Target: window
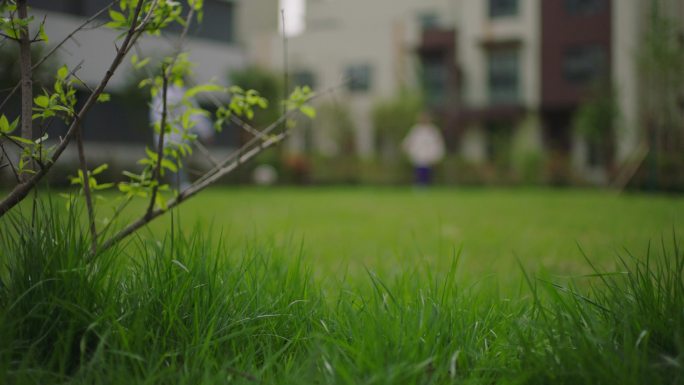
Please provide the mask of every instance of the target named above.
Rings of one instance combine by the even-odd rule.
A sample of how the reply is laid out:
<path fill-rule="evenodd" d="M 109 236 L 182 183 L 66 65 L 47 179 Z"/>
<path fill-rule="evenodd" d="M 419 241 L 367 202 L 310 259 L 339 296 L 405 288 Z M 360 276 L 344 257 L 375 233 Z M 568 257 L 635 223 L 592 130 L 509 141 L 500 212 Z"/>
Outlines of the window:
<path fill-rule="evenodd" d="M 29 6 L 38 10 L 43 10 L 67 13 L 79 15 L 83 14 L 84 12 L 83 0 L 33 0 L 29 2 Z"/>
<path fill-rule="evenodd" d="M 419 14 L 418 18 L 420 25 L 423 30 L 434 29 L 438 28 L 440 25 L 440 20 L 438 14 L 433 12 L 425 12 L 420 14 Z"/>
<path fill-rule="evenodd" d="M 490 18 L 495 18 L 502 17 L 513 16 L 517 15 L 518 11 L 518 0 L 489 0 L 489 14 Z"/>
<path fill-rule="evenodd" d="M 587 84 L 599 80 L 604 74 L 606 67 L 606 53 L 604 47 L 597 45 L 584 45 L 580 46 L 573 46 L 566 49 L 563 65 L 563 74 L 566 81 L 575 84 Z"/>
<path fill-rule="evenodd" d="M 291 75 L 292 83 L 292 87 L 303 86 L 308 86 L 313 89 L 316 85 L 315 79 L 315 75 L 311 71 L 305 70 L 299 70 L 301 71 L 296 71 Z"/>
<path fill-rule="evenodd" d="M 444 104 L 447 99 L 447 95 L 449 79 L 449 75 L 446 63 L 442 55 L 432 55 L 423 57 L 422 62 L 423 87 L 427 103 L 431 106 L 439 106 Z"/>
<path fill-rule="evenodd" d="M 197 27 L 194 33 L 197 37 L 221 41 L 222 42 L 233 42 L 235 37 L 234 34 L 234 4 L 230 2 L 213 0 L 204 2 L 203 13 L 203 21 L 201 24 L 197 23 L 192 23 Z"/>
<path fill-rule="evenodd" d="M 519 102 L 520 87 L 519 82 L 519 57 L 517 48 L 507 48 L 503 49 L 493 49 L 488 52 L 488 83 L 489 99 L 491 104 L 513 104 Z"/>
<path fill-rule="evenodd" d="M 346 76 L 348 81 L 347 86 L 348 90 L 354 92 L 362 92 L 369 91 L 371 87 L 372 79 L 372 73 L 370 65 L 354 65 L 347 68 L 346 72 Z"/>
<path fill-rule="evenodd" d="M 602 12 L 605 8 L 605 0 L 565 0 L 565 8 L 567 13 L 573 15 L 591 15 Z"/>
<path fill-rule="evenodd" d="M 87 16 L 91 16 L 95 14 L 104 8 L 111 4 L 111 0 L 70 0 L 73 1 L 82 2 L 82 15 Z M 111 18 L 107 12 L 103 12 L 98 18 L 101 19 L 107 20 Z M 113 9 L 118 10 L 115 6 Z"/>
<path fill-rule="evenodd" d="M 194 19 L 190 26 L 189 35 L 198 38 L 218 41 L 224 43 L 231 43 L 235 41 L 234 30 L 235 19 L 234 4 L 224 0 L 205 0 L 203 6 L 203 22 L 198 24 Z M 163 30 L 167 32 L 180 34 L 184 27 L 178 23 L 172 23 Z"/>

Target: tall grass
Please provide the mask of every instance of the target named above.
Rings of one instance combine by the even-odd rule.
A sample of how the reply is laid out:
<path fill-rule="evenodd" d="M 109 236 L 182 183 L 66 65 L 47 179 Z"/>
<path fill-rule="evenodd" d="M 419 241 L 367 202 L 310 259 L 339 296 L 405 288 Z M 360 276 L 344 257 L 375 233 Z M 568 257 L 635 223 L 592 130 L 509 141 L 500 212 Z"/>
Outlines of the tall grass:
<path fill-rule="evenodd" d="M 240 251 L 212 240 L 200 227 L 190 235 L 174 233 L 161 240 L 137 238 L 135 247 L 109 251 L 87 265 L 88 244 L 75 212 L 66 215 L 45 204 L 33 222 L 19 217 L 4 221 L 0 241 L 0 384 L 233 384 L 449 384 L 683 384 L 684 312 L 684 257 L 676 241 L 647 252 L 641 259 L 624 253 L 617 272 L 563 282 L 524 276 L 529 285 L 515 298 L 504 298 L 486 284 L 464 287 L 456 280 L 457 254 L 450 270 L 436 273 L 415 268 L 391 277 L 369 271 L 367 277 L 343 279 L 337 284 L 316 282 L 299 263 L 296 248 L 280 249 L 259 243 Z"/>

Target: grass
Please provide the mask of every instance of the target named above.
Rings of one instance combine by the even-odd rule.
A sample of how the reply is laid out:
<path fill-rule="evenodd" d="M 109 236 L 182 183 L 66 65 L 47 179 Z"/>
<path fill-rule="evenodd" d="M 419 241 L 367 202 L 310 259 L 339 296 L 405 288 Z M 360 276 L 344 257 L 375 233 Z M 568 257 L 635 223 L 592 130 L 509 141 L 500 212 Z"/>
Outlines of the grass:
<path fill-rule="evenodd" d="M 204 227 L 177 233 L 156 231 L 133 240 L 127 247 L 107 252 L 90 265 L 82 262 L 89 246 L 75 214 L 65 215 L 62 209 L 46 207 L 33 223 L 20 217 L 4 218 L 0 241 L 0 380 L 4 384 L 233 384 L 582 384 L 684 384 L 684 256 L 675 238 L 649 248 L 645 242 L 634 257 L 624 250 L 601 258 L 603 263 L 611 259 L 618 265 L 606 273 L 589 258 L 581 264 L 594 275 L 570 280 L 518 268 L 513 272 L 525 285 L 517 292 L 501 292 L 493 285 L 472 285 L 462 278 L 467 254 L 450 254 L 436 264 L 376 265 L 358 274 L 350 270 L 348 279 L 339 278 L 335 285 L 325 284 L 329 276 L 307 271 L 309 246 L 283 245 L 272 229 L 259 229 L 272 237 L 272 242 L 234 242 L 249 233 L 234 232 L 222 237 Z M 612 219 L 625 229 L 629 211 L 648 206 L 652 217 L 640 223 L 677 214 L 663 209 L 681 203 L 663 198 L 626 197 L 621 210 L 610 206 L 616 197 L 587 193 L 522 192 L 508 199 L 503 192 L 483 193 L 501 210 L 509 200 L 535 202 L 552 209 L 561 201 L 571 203 L 571 216 L 579 221 L 583 199 L 604 204 L 603 213 L 621 213 Z M 401 200 L 436 210 L 450 196 L 472 203 L 478 199 L 474 192 L 435 191 L 419 196 L 410 191 L 373 191 L 373 197 L 355 191 L 325 191 L 319 200 L 298 198 L 310 208 L 327 201 L 331 216 L 343 211 L 357 200 L 374 199 L 365 211 L 388 212 Z M 214 191 L 211 200 L 226 194 L 234 206 L 250 208 L 248 197 L 261 194 L 274 200 L 262 207 L 273 216 L 283 199 L 297 195 L 293 190 L 274 195 L 262 190 Z M 368 244 L 350 242 L 353 250 L 373 250 Z M 330 196 L 346 196 L 347 203 L 330 204 Z M 491 235 L 496 228 L 483 236 L 483 242 L 506 237 Z M 317 239 L 311 247 L 326 251 L 324 240 Z M 554 242 L 546 240 L 530 247 L 541 249 Z M 542 215 L 542 210 L 528 208 L 529 216 Z M 378 233 L 369 222 L 359 226 Z M 304 219 L 316 214 L 297 210 Z M 259 218 L 242 216 L 240 224 Z M 470 204 L 456 205 L 465 213 Z M 535 257 L 522 257 L 523 266 Z M 430 214 L 423 219 L 431 224 Z"/>
<path fill-rule="evenodd" d="M 334 188 L 324 189 L 212 189 L 196 200 L 188 201 L 181 211 L 181 218 L 186 228 L 191 229 L 199 222 L 229 245 L 239 249 L 255 242 L 280 247 L 294 244 L 302 247 L 302 258 L 320 277 L 363 276 L 366 269 L 398 274 L 418 264 L 437 270 L 448 269 L 455 251 L 462 248 L 460 279 L 473 281 L 488 280 L 490 284 L 517 289 L 521 280 L 516 256 L 529 271 L 545 270 L 562 276 L 590 273 L 578 246 L 601 268 L 613 269 L 616 253 L 627 249 L 642 255 L 650 241 L 656 242 L 672 233 L 684 234 L 684 200 L 680 197 L 634 194 L 617 195 L 609 192 L 573 190 L 468 190 L 440 189 L 417 191 L 413 189 Z M 148 235 L 160 238 L 169 230 L 169 222 L 167 218 L 153 224 Z"/>

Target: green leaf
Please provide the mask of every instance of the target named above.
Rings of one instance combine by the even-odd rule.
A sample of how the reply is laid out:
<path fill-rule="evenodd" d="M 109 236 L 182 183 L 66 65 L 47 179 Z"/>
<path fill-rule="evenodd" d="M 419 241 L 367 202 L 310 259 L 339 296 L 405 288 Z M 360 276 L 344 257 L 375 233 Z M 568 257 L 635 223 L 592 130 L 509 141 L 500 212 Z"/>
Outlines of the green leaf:
<path fill-rule="evenodd" d="M 50 99 L 48 96 L 44 95 L 40 95 L 34 99 L 34 103 L 38 106 L 43 108 L 47 108 L 49 104 L 50 100 Z"/>
<path fill-rule="evenodd" d="M 300 107 L 300 111 L 305 115 L 310 118 L 313 119 L 316 117 L 316 110 L 312 107 L 307 105 L 303 105 L 305 106 Z"/>
<path fill-rule="evenodd" d="M 121 182 L 123 183 L 119 183 L 118 187 L 120 192 L 125 193 L 127 193 L 131 191 L 131 186 L 127 183 Z"/>
<path fill-rule="evenodd" d="M 40 144 L 46 141 L 49 137 L 49 135 L 47 133 L 42 136 L 42 137 L 35 140 L 35 142 L 36 144 Z"/>
<path fill-rule="evenodd" d="M 69 71 L 66 65 L 63 66 L 58 69 L 57 75 L 59 77 L 57 78 L 64 79 L 68 76 L 69 72 Z"/>
<path fill-rule="evenodd" d="M 105 183 L 103 184 L 98 184 L 94 186 L 93 185 L 94 190 L 99 190 L 99 191 L 103 190 L 108 189 L 114 186 L 114 183 Z"/>
<path fill-rule="evenodd" d="M 111 100 L 111 98 L 110 94 L 102 92 L 98 97 L 96 101 L 102 103 L 107 102 Z"/>
<path fill-rule="evenodd" d="M 198 93 L 211 92 L 221 92 L 225 91 L 224 87 L 214 84 L 204 84 L 200 85 L 190 88 L 185 94 L 184 99 L 194 98 Z"/>
<path fill-rule="evenodd" d="M 135 70 L 136 69 L 139 69 L 145 66 L 149 63 L 150 59 L 151 58 L 145 58 L 134 65 Z"/>
<path fill-rule="evenodd" d="M 110 9 L 109 12 L 110 18 L 114 21 L 122 23 L 125 23 L 126 21 L 126 16 L 121 13 L 117 11 Z"/>
<path fill-rule="evenodd" d="M 158 208 L 159 207 L 164 210 L 167 210 L 167 203 L 165 199 L 160 195 L 162 194 L 157 194 L 155 198 L 155 204 Z"/>
<path fill-rule="evenodd" d="M 141 182 L 144 178 L 141 176 L 128 171 L 123 171 L 122 174 L 130 179 Z"/>
<path fill-rule="evenodd" d="M 152 82 L 152 80 L 150 79 L 144 79 L 140 81 L 138 85 L 138 88 L 143 88 L 151 84 Z"/>
<path fill-rule="evenodd" d="M 108 169 L 108 164 L 106 163 L 99 166 L 92 171 L 92 175 L 96 175 L 100 174 L 104 171 Z"/>
<path fill-rule="evenodd" d="M 23 138 L 24 137 L 16 136 L 9 136 L 12 140 L 25 144 L 33 145 L 34 143 L 32 140 Z"/>
<path fill-rule="evenodd" d="M 48 36 L 45 31 L 44 29 L 44 25 L 42 24 L 41 23 L 39 30 L 39 36 L 41 40 L 43 40 L 44 43 L 48 43 L 49 41 Z"/>
<path fill-rule="evenodd" d="M 174 163 L 168 159 L 162 159 L 162 167 L 163 167 L 170 170 L 172 172 L 178 172 L 178 168 L 175 163 Z"/>
<path fill-rule="evenodd" d="M 1 115 L 3 116 L 0 116 L 0 132 L 5 133 L 9 133 L 10 129 L 10 125 L 8 120 L 5 115 Z"/>

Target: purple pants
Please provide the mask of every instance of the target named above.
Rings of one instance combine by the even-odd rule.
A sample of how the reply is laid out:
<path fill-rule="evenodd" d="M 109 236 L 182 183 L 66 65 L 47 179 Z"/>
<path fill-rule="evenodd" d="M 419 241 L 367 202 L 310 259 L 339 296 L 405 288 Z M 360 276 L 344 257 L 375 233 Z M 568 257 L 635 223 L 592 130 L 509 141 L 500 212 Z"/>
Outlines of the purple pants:
<path fill-rule="evenodd" d="M 417 185 L 421 186 L 425 186 L 430 185 L 431 181 L 431 168 L 427 166 L 419 166 L 415 168 L 415 176 Z"/>

